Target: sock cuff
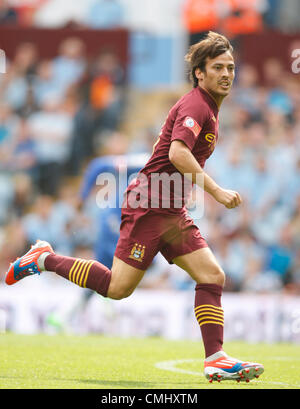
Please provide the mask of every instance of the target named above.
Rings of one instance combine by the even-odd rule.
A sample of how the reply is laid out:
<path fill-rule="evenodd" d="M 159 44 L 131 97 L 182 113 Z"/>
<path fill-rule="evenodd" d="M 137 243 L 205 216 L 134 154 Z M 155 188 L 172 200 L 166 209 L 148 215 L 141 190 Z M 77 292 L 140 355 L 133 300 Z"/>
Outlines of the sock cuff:
<path fill-rule="evenodd" d="M 37 262 L 38 266 L 41 271 L 45 271 L 46 270 L 45 265 L 45 260 L 47 256 L 51 254 L 50 252 L 45 252 L 43 253 L 38 257 Z"/>
<path fill-rule="evenodd" d="M 226 353 L 221 349 L 222 350 L 218 351 L 215 353 L 205 358 L 206 363 L 207 362 L 211 362 L 215 360 L 223 357 L 227 358 L 228 357 Z"/>
<path fill-rule="evenodd" d="M 56 268 L 58 264 L 67 260 L 71 260 L 72 262 L 72 258 L 68 257 L 61 256 L 54 253 L 47 253 L 43 261 L 44 263 L 44 268 L 46 271 L 55 272 L 56 272 Z"/>
<path fill-rule="evenodd" d="M 197 284 L 195 287 L 195 291 L 202 290 L 207 291 L 214 294 L 218 296 L 221 296 L 223 291 L 223 287 L 221 285 L 215 284 Z"/>

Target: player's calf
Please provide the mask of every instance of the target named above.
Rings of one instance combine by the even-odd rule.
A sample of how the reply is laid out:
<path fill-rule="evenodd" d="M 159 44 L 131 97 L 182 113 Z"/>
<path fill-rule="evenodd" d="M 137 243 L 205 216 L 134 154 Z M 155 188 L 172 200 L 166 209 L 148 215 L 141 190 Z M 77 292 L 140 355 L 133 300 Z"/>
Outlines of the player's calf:
<path fill-rule="evenodd" d="M 114 299 L 118 300 L 129 297 L 133 292 L 141 280 L 144 275 L 145 271 L 136 268 L 128 264 L 119 258 L 115 256 L 113 261 L 112 272 L 111 278 L 107 294 L 108 297 Z"/>
<path fill-rule="evenodd" d="M 111 277 L 111 272 L 107 267 L 95 260 L 87 260 L 58 255 L 54 253 L 52 247 L 48 242 L 39 240 L 31 248 L 28 252 L 11 264 L 7 273 L 5 282 L 9 285 L 13 284 L 30 275 L 39 274 L 44 271 L 51 271 L 82 287 L 91 289 L 106 297 Z"/>
<path fill-rule="evenodd" d="M 64 278 L 84 288 L 88 288 L 105 297 L 106 297 L 111 278 L 111 270 L 96 260 L 88 260 L 58 255 L 56 254 L 51 254 L 45 258 L 44 267 L 45 270 L 54 272 Z"/>

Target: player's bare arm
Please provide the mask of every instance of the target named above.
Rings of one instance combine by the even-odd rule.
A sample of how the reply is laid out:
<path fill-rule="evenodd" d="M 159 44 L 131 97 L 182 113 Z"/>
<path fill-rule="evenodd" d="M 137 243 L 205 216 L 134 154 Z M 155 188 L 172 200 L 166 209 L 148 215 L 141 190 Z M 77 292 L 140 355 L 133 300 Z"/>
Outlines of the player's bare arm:
<path fill-rule="evenodd" d="M 240 205 L 242 201 L 241 197 L 238 192 L 221 188 L 203 169 L 187 146 L 179 140 L 174 140 L 171 144 L 169 152 L 169 158 L 171 162 L 181 174 L 192 174 L 192 183 L 197 183 L 197 174 L 200 174 L 204 177 L 200 179 L 204 181 L 204 186 L 199 186 L 202 188 L 212 196 L 213 196 L 215 200 L 222 204 L 229 209 L 234 208 Z"/>

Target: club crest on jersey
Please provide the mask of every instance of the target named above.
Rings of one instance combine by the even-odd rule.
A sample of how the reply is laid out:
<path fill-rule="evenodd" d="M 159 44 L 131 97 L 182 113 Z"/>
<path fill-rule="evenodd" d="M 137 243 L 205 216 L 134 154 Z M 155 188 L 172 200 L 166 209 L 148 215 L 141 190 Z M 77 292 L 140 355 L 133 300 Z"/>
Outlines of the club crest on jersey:
<path fill-rule="evenodd" d="M 193 132 L 196 137 L 198 136 L 201 130 L 201 128 L 197 122 L 192 118 L 188 116 L 187 116 L 184 121 L 183 126 L 184 126 L 188 128 Z"/>
<path fill-rule="evenodd" d="M 141 245 L 137 243 L 136 242 L 132 249 L 130 254 L 129 257 L 130 258 L 136 261 L 142 262 L 143 260 L 144 255 L 145 251 L 145 246 Z"/>

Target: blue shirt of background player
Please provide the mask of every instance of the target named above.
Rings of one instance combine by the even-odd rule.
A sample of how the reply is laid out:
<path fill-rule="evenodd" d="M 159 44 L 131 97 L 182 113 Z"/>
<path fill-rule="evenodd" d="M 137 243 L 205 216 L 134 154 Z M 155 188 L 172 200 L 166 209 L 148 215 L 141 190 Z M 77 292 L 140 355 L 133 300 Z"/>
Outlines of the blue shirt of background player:
<path fill-rule="evenodd" d="M 147 161 L 149 156 L 148 154 L 129 154 L 125 155 L 110 155 L 97 158 L 91 161 L 86 170 L 83 181 L 80 194 L 82 201 L 86 201 L 92 190 L 96 185 L 98 175 L 105 173 L 109 173 L 115 176 L 116 184 L 116 195 L 115 200 L 116 206 L 103 208 L 98 208 L 99 213 L 98 218 L 98 229 L 96 242 L 94 248 L 95 258 L 108 267 L 111 267 L 115 250 L 119 236 L 119 228 L 121 220 L 121 207 L 124 193 L 132 176 L 138 173 Z"/>

